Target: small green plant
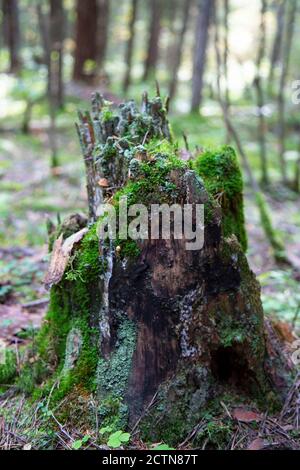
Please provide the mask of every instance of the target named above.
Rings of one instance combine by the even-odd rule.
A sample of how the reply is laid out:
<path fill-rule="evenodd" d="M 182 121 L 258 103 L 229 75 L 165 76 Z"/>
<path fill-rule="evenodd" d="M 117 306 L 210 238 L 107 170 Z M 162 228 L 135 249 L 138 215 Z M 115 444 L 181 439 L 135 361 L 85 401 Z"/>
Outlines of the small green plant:
<path fill-rule="evenodd" d="M 78 450 L 85 444 L 89 441 L 90 437 L 89 435 L 85 435 L 82 439 L 75 440 L 72 445 L 72 449 L 74 450 Z"/>
<path fill-rule="evenodd" d="M 164 450 L 175 450 L 175 448 L 171 447 L 170 447 L 166 444 L 160 444 L 158 445 L 151 450 L 153 450 L 157 451 Z"/>
<path fill-rule="evenodd" d="M 112 433 L 112 428 L 111 426 L 108 426 L 101 428 L 99 432 L 102 435 L 110 433 L 107 442 L 108 447 L 114 448 L 118 448 L 119 447 L 123 444 L 127 444 L 129 441 L 131 436 L 130 433 L 127 433 L 121 430 Z"/>

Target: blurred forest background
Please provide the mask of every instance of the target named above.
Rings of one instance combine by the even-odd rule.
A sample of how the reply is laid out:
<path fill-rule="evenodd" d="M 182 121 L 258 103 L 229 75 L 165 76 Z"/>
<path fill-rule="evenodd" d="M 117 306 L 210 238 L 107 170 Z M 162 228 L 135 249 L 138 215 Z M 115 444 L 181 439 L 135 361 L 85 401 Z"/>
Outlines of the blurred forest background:
<path fill-rule="evenodd" d="M 144 0 L 1 0 L 0 69 L 0 313 L 1 337 L 10 342 L 20 340 L 19 330 L 38 325 L 47 303 L 47 293 L 43 290 L 42 281 L 47 264 L 47 226 L 69 213 L 87 210 L 84 167 L 74 125 L 77 109 L 88 109 L 91 92 L 99 90 L 107 100 L 117 103 L 130 98 L 139 101 L 144 89 L 154 95 L 159 84 L 160 92 L 167 100 L 173 132 L 181 147 L 191 153 L 197 148 L 219 146 L 229 142 L 237 149 L 244 173 L 246 219 L 249 238 L 249 260 L 262 285 L 265 312 L 284 324 L 288 323 L 297 329 L 300 317 L 300 282 L 292 273 L 295 266 L 300 266 L 300 132 L 300 106 L 293 98 L 293 83 L 299 78 L 300 36 L 300 2 L 295 0 Z"/>

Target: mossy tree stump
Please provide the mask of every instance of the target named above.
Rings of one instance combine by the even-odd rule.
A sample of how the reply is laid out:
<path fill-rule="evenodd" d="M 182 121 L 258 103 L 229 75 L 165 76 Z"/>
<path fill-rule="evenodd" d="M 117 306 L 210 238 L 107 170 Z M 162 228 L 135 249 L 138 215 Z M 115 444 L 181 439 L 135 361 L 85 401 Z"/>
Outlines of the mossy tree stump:
<path fill-rule="evenodd" d="M 164 439 L 169 443 L 178 441 L 194 427 L 212 403 L 226 393 L 235 393 L 257 400 L 267 401 L 285 393 L 287 382 L 278 357 L 276 372 L 266 344 L 259 284 L 249 267 L 245 254 L 246 244 L 243 209 L 242 179 L 234 151 L 228 147 L 203 153 L 188 162 L 182 160 L 177 145 L 173 143 L 164 106 L 159 96 L 151 101 L 145 95 L 141 113 L 132 102 L 123 104 L 117 113 L 99 95 L 93 98 L 93 113 L 80 116 L 79 134 L 87 168 L 90 221 L 87 231 L 72 244 L 66 268 L 59 278 L 51 283 L 51 302 L 46 322 L 39 339 L 41 355 L 55 371 L 54 375 L 59 384 L 51 395 L 54 401 L 76 390 L 91 390 L 99 399 L 99 418 L 102 425 L 112 425 L 114 429 L 134 424 L 139 418 L 144 435 L 150 439 Z M 185 240 L 117 240 L 109 247 L 97 237 L 97 202 L 109 199 L 117 208 L 122 195 L 126 195 L 129 204 L 205 204 L 205 240 L 202 250 L 186 251 Z M 82 230 L 82 219 L 73 217 L 70 224 L 66 223 L 56 231 L 67 241 L 70 233 Z"/>

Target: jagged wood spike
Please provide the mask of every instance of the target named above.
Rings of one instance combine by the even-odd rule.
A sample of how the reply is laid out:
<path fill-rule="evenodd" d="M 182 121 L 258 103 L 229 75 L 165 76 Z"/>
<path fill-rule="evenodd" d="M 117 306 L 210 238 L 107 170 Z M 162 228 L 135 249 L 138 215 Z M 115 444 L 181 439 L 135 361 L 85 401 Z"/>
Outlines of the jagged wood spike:
<path fill-rule="evenodd" d="M 142 113 L 146 113 L 147 112 L 148 100 L 148 94 L 145 90 L 145 92 L 143 92 L 142 97 Z"/>
<path fill-rule="evenodd" d="M 186 150 L 189 151 L 189 148 L 188 139 L 186 134 L 183 130 L 182 134 L 184 141 Z"/>
<path fill-rule="evenodd" d="M 161 97 L 160 88 L 158 80 L 156 78 L 155 82 L 156 88 L 156 95 L 157 97 Z"/>
<path fill-rule="evenodd" d="M 166 97 L 164 105 L 166 112 L 167 113 L 169 112 L 170 98 L 170 97 L 168 94 L 167 97 Z"/>

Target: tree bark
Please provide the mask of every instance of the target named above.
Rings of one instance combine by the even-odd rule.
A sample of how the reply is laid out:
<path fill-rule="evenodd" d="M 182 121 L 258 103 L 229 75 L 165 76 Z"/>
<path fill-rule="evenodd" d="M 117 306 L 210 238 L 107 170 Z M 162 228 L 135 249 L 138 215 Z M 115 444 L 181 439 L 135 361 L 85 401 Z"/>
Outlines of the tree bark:
<path fill-rule="evenodd" d="M 126 66 L 126 70 L 123 83 L 123 89 L 126 94 L 131 82 L 131 76 L 132 62 L 134 45 L 135 33 L 135 26 L 137 15 L 138 4 L 138 0 L 132 0 L 131 3 L 130 13 L 129 28 L 129 36 L 126 47 L 125 62 Z"/>
<path fill-rule="evenodd" d="M 293 42 L 296 14 L 298 5 L 296 0 L 291 0 L 288 4 L 287 20 L 285 40 L 283 45 L 282 60 L 279 89 L 277 101 L 278 109 L 278 116 L 279 154 L 279 158 L 282 180 L 285 185 L 288 185 L 288 179 L 287 166 L 285 157 L 286 143 L 285 141 L 286 137 L 286 125 L 285 120 L 286 116 L 285 109 L 285 94 L 286 82 L 288 77 L 290 62 L 291 51 Z"/>
<path fill-rule="evenodd" d="M 147 80 L 151 74 L 155 73 L 159 55 L 159 41 L 161 29 L 161 14 L 162 16 L 161 7 L 161 3 L 157 0 L 149 0 L 149 3 L 151 11 L 151 16 L 149 26 L 149 30 L 147 51 L 146 58 L 144 66 L 144 71 L 143 80 Z"/>
<path fill-rule="evenodd" d="M 242 162 L 245 172 L 254 195 L 260 216 L 261 225 L 266 237 L 272 248 L 275 261 L 291 266 L 291 264 L 287 257 L 284 246 L 273 227 L 272 219 L 269 213 L 268 206 L 263 194 L 260 190 L 259 186 L 250 166 L 249 160 L 241 140 L 237 131 L 231 120 L 226 103 L 222 95 L 221 82 L 222 60 L 219 45 L 219 31 L 218 18 L 216 12 L 214 12 L 215 39 L 214 40 L 216 57 L 217 73 L 217 83 L 218 97 L 223 114 L 224 121 L 227 129 L 228 135 L 231 136 L 236 145 L 242 160 Z"/>
<path fill-rule="evenodd" d="M 206 55 L 209 36 L 209 29 L 212 13 L 214 6 L 214 0 L 204 0 L 198 2 L 198 14 L 195 35 L 195 42 L 193 64 L 192 90 L 191 111 L 198 111 L 201 104 L 203 88 L 206 59 Z"/>
<path fill-rule="evenodd" d="M 77 0 L 76 12 L 77 14 L 75 41 L 76 45 L 75 54 L 75 59 L 73 75 L 73 79 L 79 81 L 90 81 L 95 77 L 97 60 L 97 37 L 98 11 L 97 0 L 88 0 L 84 1 Z"/>
<path fill-rule="evenodd" d="M 108 40 L 109 20 L 110 13 L 110 9 L 109 0 L 98 0 L 98 23 L 97 46 L 97 65 L 98 71 L 102 70 L 106 56 Z"/>
<path fill-rule="evenodd" d="M 254 85 L 257 96 L 257 105 L 259 116 L 259 122 L 258 131 L 260 150 L 261 172 L 261 181 L 262 185 L 269 185 L 269 179 L 267 162 L 266 141 L 267 126 L 264 114 L 264 92 L 262 83 L 261 68 L 262 61 L 264 57 L 265 53 L 266 39 L 266 23 L 267 1 L 265 0 L 261 0 L 261 5 L 260 37 L 256 65 L 256 76 L 254 81 Z"/>
<path fill-rule="evenodd" d="M 227 108 L 229 113 L 230 103 L 230 95 L 229 91 L 228 74 L 228 70 L 229 48 L 229 17 L 230 9 L 229 0 L 224 0 L 224 55 L 223 59 L 224 65 L 224 70 L 225 92 L 225 103 Z"/>
<path fill-rule="evenodd" d="M 273 88 L 273 84 L 275 69 L 278 64 L 281 55 L 282 45 L 284 30 L 285 17 L 287 2 L 287 0 L 280 0 L 277 7 L 276 24 L 276 31 L 273 44 L 270 63 L 270 68 L 268 82 L 268 86 L 269 94 Z"/>
<path fill-rule="evenodd" d="M 18 0 L 2 0 L 2 5 L 4 28 L 4 38 L 9 50 L 10 60 L 10 72 L 15 73 L 19 71 L 21 66 L 20 49 L 20 37 L 19 14 L 19 5 Z"/>
<path fill-rule="evenodd" d="M 52 104 L 55 108 L 62 107 L 64 98 L 63 93 L 63 52 L 64 30 L 64 17 L 63 0 L 50 0 L 50 58 L 49 81 L 49 93 Z"/>
<path fill-rule="evenodd" d="M 179 33 L 174 55 L 174 61 L 173 66 L 171 72 L 171 79 L 169 87 L 169 93 L 170 101 L 174 97 L 176 92 L 177 84 L 178 73 L 181 62 L 184 45 L 184 41 L 187 29 L 189 19 L 191 4 L 192 6 L 192 0 L 186 0 L 183 4 L 183 15 L 181 28 Z"/>

